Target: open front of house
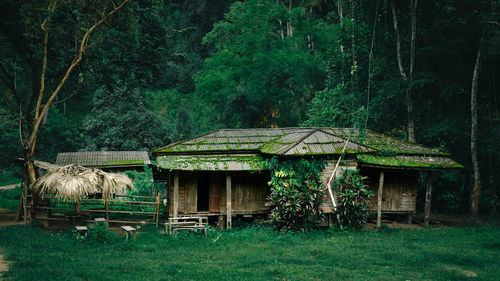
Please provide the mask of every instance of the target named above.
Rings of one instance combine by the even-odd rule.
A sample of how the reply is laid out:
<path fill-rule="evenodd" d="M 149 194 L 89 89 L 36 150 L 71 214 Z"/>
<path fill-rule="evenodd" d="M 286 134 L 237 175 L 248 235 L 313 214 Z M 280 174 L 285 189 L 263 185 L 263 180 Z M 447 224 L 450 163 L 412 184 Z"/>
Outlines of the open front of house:
<path fill-rule="evenodd" d="M 322 180 L 326 184 L 334 171 L 334 178 L 340 176 L 345 169 L 360 169 L 362 174 L 368 177 L 368 184 L 375 193 L 370 202 L 370 210 L 382 213 L 405 213 L 411 215 L 415 212 L 419 171 L 461 168 L 461 165 L 448 158 L 449 155 L 438 150 L 370 131 L 361 132 L 357 129 L 325 128 L 268 128 L 264 129 L 245 129 L 221 130 L 191 139 L 178 142 L 153 151 L 158 165 L 154 170 L 154 180 L 168 182 L 169 215 L 175 217 L 189 215 L 217 216 L 226 219 L 227 227 L 231 226 L 231 217 L 235 215 L 252 215 L 269 213 L 271 207 L 268 202 L 270 174 L 262 165 L 263 160 L 276 156 L 282 159 L 321 158 L 327 162 L 322 174 Z M 333 213 L 334 205 L 326 191 L 322 210 L 327 213 Z M 338 160 L 344 150 L 344 156 L 335 170 Z"/>

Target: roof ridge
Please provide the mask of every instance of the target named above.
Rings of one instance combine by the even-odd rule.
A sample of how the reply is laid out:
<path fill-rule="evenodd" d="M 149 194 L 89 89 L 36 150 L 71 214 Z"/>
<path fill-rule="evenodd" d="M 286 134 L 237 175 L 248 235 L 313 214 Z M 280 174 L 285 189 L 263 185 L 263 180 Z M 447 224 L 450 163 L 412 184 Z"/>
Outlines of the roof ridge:
<path fill-rule="evenodd" d="M 325 131 L 322 129 L 321 131 L 325 133 L 344 140 L 347 142 L 350 142 L 355 144 L 359 146 L 366 147 L 364 148 L 375 150 L 371 152 L 374 152 L 379 151 L 379 149 L 370 146 L 359 142 L 354 140 L 351 137 L 347 138 L 340 136 L 334 134 L 329 132 Z M 355 128 L 342 128 L 345 129 L 357 129 Z M 353 132 L 349 132 L 350 137 L 352 133 Z M 359 133 L 358 131 L 358 135 L 359 137 Z"/>
<path fill-rule="evenodd" d="M 285 148 L 285 150 L 280 154 L 284 154 L 291 150 L 292 148 L 296 146 L 310 136 L 315 133 L 321 130 L 317 128 L 318 129 L 311 129 L 311 132 L 307 133 L 307 134 Z"/>

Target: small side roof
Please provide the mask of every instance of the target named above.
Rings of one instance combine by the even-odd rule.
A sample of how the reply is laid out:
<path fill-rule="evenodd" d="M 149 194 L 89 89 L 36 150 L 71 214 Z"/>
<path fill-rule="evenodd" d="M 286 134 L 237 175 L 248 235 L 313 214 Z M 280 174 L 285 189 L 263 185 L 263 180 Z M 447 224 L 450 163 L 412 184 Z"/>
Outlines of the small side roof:
<path fill-rule="evenodd" d="M 255 171 L 265 169 L 262 167 L 263 159 L 260 155 L 177 155 L 175 156 L 161 156 L 157 157 L 157 165 L 160 169 L 171 170 L 180 170 L 191 171 L 195 170 L 204 171 Z"/>
<path fill-rule="evenodd" d="M 424 170 L 443 169 L 460 169 L 464 167 L 457 162 L 447 157 L 439 156 L 410 155 L 380 156 L 376 155 L 358 155 L 357 157 L 362 166 L 369 167 L 401 168 L 410 169 Z"/>
<path fill-rule="evenodd" d="M 142 166 L 150 163 L 150 160 L 147 151 L 91 151 L 89 152 L 64 152 L 58 153 L 55 165 L 56 164 L 61 166 L 73 164 L 78 164 L 85 167 L 119 167 Z"/>

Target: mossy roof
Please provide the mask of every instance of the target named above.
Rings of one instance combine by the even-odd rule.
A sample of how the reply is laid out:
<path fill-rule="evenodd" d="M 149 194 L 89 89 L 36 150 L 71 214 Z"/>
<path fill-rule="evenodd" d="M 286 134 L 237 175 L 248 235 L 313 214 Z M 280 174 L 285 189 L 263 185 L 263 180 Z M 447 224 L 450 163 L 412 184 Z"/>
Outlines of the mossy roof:
<path fill-rule="evenodd" d="M 91 151 L 89 152 L 62 152 L 57 154 L 56 165 L 63 166 L 73 164 L 78 164 L 85 167 L 107 167 L 114 166 L 112 167 L 129 166 L 142 166 L 151 163 L 147 151 Z"/>
<path fill-rule="evenodd" d="M 433 148 L 420 144 L 408 141 L 385 134 L 380 133 L 369 130 L 350 129 L 342 128 L 330 128 L 332 134 L 346 138 L 350 135 L 352 140 L 361 144 L 383 152 L 389 153 L 411 155 L 449 155 L 449 153 L 444 152 L 437 148 Z"/>
<path fill-rule="evenodd" d="M 312 127 L 294 128 L 226 129 L 217 131 L 190 139 L 177 142 L 153 151 L 158 157 L 169 156 L 172 160 L 165 160 L 163 166 L 167 169 L 174 169 L 180 163 L 198 161 L 198 166 L 190 164 L 190 168 L 197 169 L 203 159 L 210 162 L 212 158 L 203 158 L 199 155 L 220 154 L 231 155 L 245 153 L 250 153 L 254 155 L 306 156 L 311 155 L 332 155 L 341 153 L 346 143 L 346 154 L 358 155 L 360 160 L 368 164 L 391 167 L 421 167 L 459 168 L 463 166 L 446 157 L 450 154 L 440 150 L 368 130 L 361 131 L 357 129 L 344 128 Z M 251 165 L 256 167 L 254 159 L 247 159 Z M 187 154 L 187 158 L 173 157 Z M 233 163 L 228 160 L 223 163 Z M 176 163 L 168 165 L 169 161 Z M 422 156 L 412 158 L 409 156 Z M 195 157 L 191 161 L 189 157 Z"/>
<path fill-rule="evenodd" d="M 368 155 L 357 155 L 359 162 L 366 166 L 374 166 L 393 167 L 397 168 L 402 167 L 406 168 L 423 169 L 458 169 L 464 166 L 447 157 L 439 156 L 408 155 L 381 156 L 375 155 Z"/>
<path fill-rule="evenodd" d="M 265 169 L 262 167 L 263 159 L 260 155 L 175 155 L 171 156 L 157 156 L 157 165 L 160 169 L 171 170 L 184 170 L 191 171 L 195 170 L 216 171 L 248 171 L 261 170 Z"/>
<path fill-rule="evenodd" d="M 221 130 L 187 140 L 171 144 L 167 146 L 153 151 L 153 153 L 158 155 L 167 154 L 181 154 L 221 152 L 250 151 L 276 155 L 313 155 L 340 154 L 346 141 L 344 137 L 332 134 L 331 128 L 267 128 L 263 129 L 243 129 Z M 352 141 L 348 141 L 346 149 L 347 153 L 362 153 L 373 152 L 377 150 Z"/>

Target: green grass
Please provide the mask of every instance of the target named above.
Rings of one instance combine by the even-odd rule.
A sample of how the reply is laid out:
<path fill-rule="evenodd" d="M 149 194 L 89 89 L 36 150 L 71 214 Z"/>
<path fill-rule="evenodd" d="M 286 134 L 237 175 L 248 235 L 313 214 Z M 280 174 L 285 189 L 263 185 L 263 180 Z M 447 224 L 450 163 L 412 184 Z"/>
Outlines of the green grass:
<path fill-rule="evenodd" d="M 56 234 L 25 226 L 13 226 L 0 229 L 0 247 L 4 249 L 7 259 L 11 260 L 11 270 L 5 275 L 13 280 L 209 280 L 431 280 L 498 280 L 500 276 L 500 227 L 484 226 L 436 229 L 388 230 L 378 232 L 366 231 L 362 233 L 317 231 L 308 234 L 298 233 L 283 234 L 258 226 L 243 229 L 217 232 L 210 230 L 208 238 L 192 232 L 182 232 L 175 236 L 169 236 L 153 231 L 140 233 L 137 237 L 137 243 L 125 243 L 117 234 L 109 234 L 107 243 L 98 242 L 92 236 L 84 242 L 75 239 L 70 230 Z M 468 278 L 467 274 L 478 274 Z"/>

